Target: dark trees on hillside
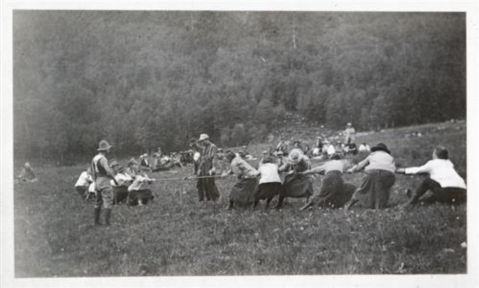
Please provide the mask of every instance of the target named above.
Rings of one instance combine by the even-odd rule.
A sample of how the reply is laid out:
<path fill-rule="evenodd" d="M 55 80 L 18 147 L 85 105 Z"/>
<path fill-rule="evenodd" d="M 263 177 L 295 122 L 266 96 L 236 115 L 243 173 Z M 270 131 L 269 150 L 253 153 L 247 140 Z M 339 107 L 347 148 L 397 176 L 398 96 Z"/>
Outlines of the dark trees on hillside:
<path fill-rule="evenodd" d="M 261 141 L 270 132 L 281 127 L 286 112 L 297 113 L 311 122 L 341 129 L 348 122 L 353 122 L 358 129 L 373 129 L 466 117 L 465 13 L 379 13 L 245 12 L 37 11 L 14 11 L 14 152 L 19 158 L 37 156 L 59 159 L 66 156 L 91 154 L 101 138 L 110 139 L 119 154 L 145 153 L 160 146 L 167 150 L 185 149 L 189 139 L 207 132 L 218 145 L 243 145 L 252 140 Z"/>

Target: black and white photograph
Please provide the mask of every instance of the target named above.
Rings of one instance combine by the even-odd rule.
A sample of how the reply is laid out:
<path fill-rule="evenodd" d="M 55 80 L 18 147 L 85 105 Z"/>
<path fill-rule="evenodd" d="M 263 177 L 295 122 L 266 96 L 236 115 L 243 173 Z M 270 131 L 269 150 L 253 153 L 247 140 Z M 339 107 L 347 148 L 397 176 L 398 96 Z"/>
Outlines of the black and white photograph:
<path fill-rule="evenodd" d="M 2 86 L 3 176 L 9 179 L 2 193 L 2 287 L 26 287 L 42 285 L 82 287 L 155 285 L 217 287 L 226 285 L 298 286 L 316 287 L 323 282 L 330 286 L 409 287 L 478 287 L 477 267 L 477 182 L 474 171 L 477 161 L 475 122 L 477 103 L 477 41 L 477 2 L 437 5 L 402 5 L 336 6 L 253 4 L 194 5 L 187 3 L 166 6 L 132 2 L 83 5 L 79 2 L 35 4 L 6 1 L 2 15 L 2 57 Z"/>

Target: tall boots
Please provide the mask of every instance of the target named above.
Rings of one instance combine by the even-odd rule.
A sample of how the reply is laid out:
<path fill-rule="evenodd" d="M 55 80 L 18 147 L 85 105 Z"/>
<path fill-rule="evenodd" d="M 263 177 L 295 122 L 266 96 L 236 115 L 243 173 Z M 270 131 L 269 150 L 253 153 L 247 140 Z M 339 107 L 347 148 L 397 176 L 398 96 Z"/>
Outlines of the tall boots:
<path fill-rule="evenodd" d="M 101 211 L 101 207 L 99 208 L 94 208 L 94 224 L 97 225 L 101 225 L 100 218 Z M 111 212 L 111 208 L 106 208 L 105 211 L 105 225 L 109 226 L 110 224 Z"/>
<path fill-rule="evenodd" d="M 283 203 L 284 197 L 281 195 L 280 194 L 277 205 L 273 208 L 276 209 L 281 209 L 283 207 Z"/>
<path fill-rule="evenodd" d="M 110 225 L 110 221 L 111 213 L 112 209 L 111 208 L 107 208 L 106 210 L 105 208 L 105 225 L 108 226 Z"/>
<path fill-rule="evenodd" d="M 97 225 L 101 225 L 100 218 L 101 211 L 101 207 L 97 207 L 99 208 L 94 208 L 94 224 Z"/>

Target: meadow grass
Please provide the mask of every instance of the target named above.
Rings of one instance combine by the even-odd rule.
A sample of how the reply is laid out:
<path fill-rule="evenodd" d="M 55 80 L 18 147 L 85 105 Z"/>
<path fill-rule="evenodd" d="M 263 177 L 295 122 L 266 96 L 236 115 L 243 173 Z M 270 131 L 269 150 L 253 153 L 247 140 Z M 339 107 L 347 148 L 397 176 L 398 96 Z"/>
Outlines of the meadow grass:
<path fill-rule="evenodd" d="M 222 197 L 215 203 L 199 203 L 194 181 L 175 180 L 155 182 L 152 186 L 156 198 L 150 205 L 142 207 L 114 206 L 111 227 L 93 226 L 93 202 L 83 201 L 73 187 L 77 177 L 86 166 L 86 162 L 81 165 L 69 167 L 37 167 L 39 182 L 35 184 L 16 184 L 14 189 L 15 277 L 140 276 L 185 275 L 301 275 L 354 274 L 455 274 L 467 272 L 467 249 L 460 246 L 467 238 L 467 205 L 454 206 L 442 204 L 415 207 L 404 212 L 397 206 L 407 200 L 404 189 L 417 187 L 423 177 L 398 175 L 391 195 L 389 208 L 378 211 L 356 206 L 350 211 L 314 208 L 306 211 L 298 211 L 305 202 L 301 199 L 287 199 L 283 210 L 263 210 L 264 202 L 254 211 L 241 207 L 226 212 L 229 190 L 235 182 L 234 176 L 216 181 Z M 466 178 L 466 124 L 462 122 L 433 124 L 384 131 L 360 136 L 357 142 L 382 143 L 388 144 L 399 166 L 421 165 L 429 159 L 434 145 L 441 144 L 451 148 L 451 158 L 460 174 Z M 191 176 L 194 167 L 186 167 L 169 172 L 154 173 L 149 176 L 161 179 Z M 364 173 L 344 175 L 347 182 L 359 185 Z M 249 146 L 249 152 L 259 156 L 267 144 Z M 423 137 L 406 137 L 410 131 L 420 131 Z M 319 189 L 321 176 L 314 183 L 315 190 Z"/>

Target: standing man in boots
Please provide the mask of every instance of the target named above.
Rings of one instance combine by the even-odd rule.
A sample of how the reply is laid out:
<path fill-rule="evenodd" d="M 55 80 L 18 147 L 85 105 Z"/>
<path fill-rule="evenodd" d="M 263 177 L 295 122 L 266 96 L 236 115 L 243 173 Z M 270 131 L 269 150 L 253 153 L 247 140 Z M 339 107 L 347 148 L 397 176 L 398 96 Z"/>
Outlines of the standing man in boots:
<path fill-rule="evenodd" d="M 117 186 L 118 184 L 116 180 L 115 181 L 114 173 L 108 164 L 106 156 L 109 152 L 112 146 L 105 140 L 101 140 L 99 143 L 99 147 L 97 150 L 99 153 L 93 158 L 91 166 L 92 174 L 95 184 L 97 192 L 97 198 L 94 210 L 94 221 L 95 225 L 101 225 L 100 221 L 100 217 L 102 205 L 105 209 L 105 225 L 110 225 L 111 210 L 113 203 L 113 192 L 112 187 L 110 181 L 111 179 Z"/>

